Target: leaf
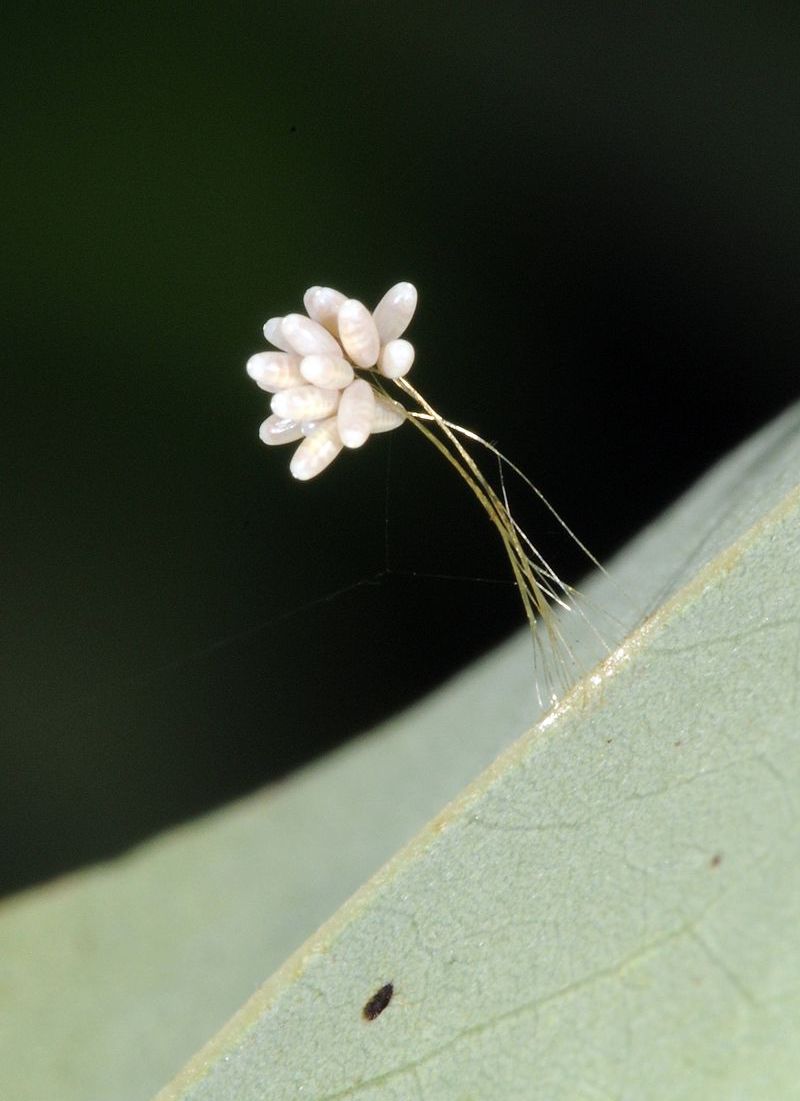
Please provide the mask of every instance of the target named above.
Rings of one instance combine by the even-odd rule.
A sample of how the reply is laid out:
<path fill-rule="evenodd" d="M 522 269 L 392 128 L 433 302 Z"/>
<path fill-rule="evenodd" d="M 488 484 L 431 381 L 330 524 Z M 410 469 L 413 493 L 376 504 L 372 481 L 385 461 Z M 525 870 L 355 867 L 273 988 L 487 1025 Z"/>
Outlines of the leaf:
<path fill-rule="evenodd" d="M 0 1035 L 0 1094 L 16 1098 L 144 1099 L 281 959 L 344 901 L 335 916 L 305 943 L 159 1096 L 159 1101 L 248 1101 L 290 1098 L 608 1098 L 786 1098 L 800 1076 L 800 813 L 800 488 L 800 406 L 732 455 L 628 550 L 612 572 L 642 605 L 665 604 L 556 710 L 492 761 L 534 712 L 527 640 L 517 638 L 402 717 L 274 789 L 150 844 L 123 860 L 14 899 L 0 911 L 0 949 L 4 1028 Z M 347 895 L 448 800 L 455 799 L 348 902 Z M 361 1010 L 389 982 L 393 997 L 372 1021 Z M 614 611 L 624 600 L 598 582 L 589 595 Z"/>

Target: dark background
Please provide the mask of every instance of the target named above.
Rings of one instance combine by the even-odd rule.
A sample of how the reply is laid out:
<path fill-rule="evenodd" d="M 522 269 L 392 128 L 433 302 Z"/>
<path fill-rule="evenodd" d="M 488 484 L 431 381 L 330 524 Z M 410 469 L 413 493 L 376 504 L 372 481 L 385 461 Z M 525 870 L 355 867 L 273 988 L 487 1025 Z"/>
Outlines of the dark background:
<path fill-rule="evenodd" d="M 712 462 L 795 397 L 800 287 L 800 29 L 796 5 L 485 3 L 330 3 L 20 7 L 5 37 L 2 228 L 2 516 L 0 783 L 1 888 L 7 890 L 116 852 L 146 835 L 265 783 L 404 706 L 522 623 L 511 586 L 407 577 L 407 572 L 507 579 L 497 537 L 448 467 L 410 428 L 373 441 L 306 486 L 289 479 L 287 450 L 266 451 L 256 438 L 266 401 L 242 370 L 268 316 L 297 309 L 308 284 L 331 284 L 371 304 L 399 278 L 417 283 L 421 304 L 409 334 L 418 351 L 412 381 L 448 415 L 496 440 L 545 490 L 596 553 L 606 557 Z M 574 579 L 583 567 L 568 547 L 558 550 L 559 568 Z M 553 525 L 532 520 L 538 539 Z"/>

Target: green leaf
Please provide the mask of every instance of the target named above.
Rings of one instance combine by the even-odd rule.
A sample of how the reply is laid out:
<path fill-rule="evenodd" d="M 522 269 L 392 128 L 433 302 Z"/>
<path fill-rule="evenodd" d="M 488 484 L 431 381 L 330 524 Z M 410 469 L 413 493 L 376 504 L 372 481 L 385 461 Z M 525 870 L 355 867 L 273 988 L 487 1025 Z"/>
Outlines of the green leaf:
<path fill-rule="evenodd" d="M 285 1098 L 568 1099 L 632 1098 L 775 1099 L 791 1096 L 800 1075 L 800 495 L 800 406 L 737 451 L 623 554 L 612 573 L 640 605 L 659 609 L 556 710 L 512 743 L 535 715 L 528 640 L 516 638 L 416 708 L 274 789 L 158 840 L 123 859 L 10 901 L 0 912 L 0 1095 L 20 1099 L 143 1101 L 305 937 L 309 938 L 160 1095 L 160 1101 L 260 1101 Z M 600 579 L 588 588 L 591 599 L 623 618 L 626 599 Z M 361 1014 L 370 997 L 391 981 L 394 996 L 372 1021 Z M 348 901 L 347 896 L 437 811 L 433 820 Z"/>

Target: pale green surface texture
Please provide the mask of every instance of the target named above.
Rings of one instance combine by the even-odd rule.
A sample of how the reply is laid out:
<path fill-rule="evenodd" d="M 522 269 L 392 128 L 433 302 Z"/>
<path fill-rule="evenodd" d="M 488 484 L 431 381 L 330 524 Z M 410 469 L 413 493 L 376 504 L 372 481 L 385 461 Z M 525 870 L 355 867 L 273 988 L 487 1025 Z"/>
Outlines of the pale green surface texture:
<path fill-rule="evenodd" d="M 0 1097 L 73 1101 L 145 1101 L 301 941 L 345 903 L 161 1096 L 192 1101 L 259 1101 L 288 1098 L 619 1099 L 668 1098 L 781 1099 L 797 1095 L 800 1076 L 800 530 L 800 409 L 795 408 L 730 457 L 614 564 L 615 577 L 648 608 L 678 592 L 562 709 L 525 735 L 535 714 L 528 641 L 521 635 L 418 707 L 277 788 L 149 844 L 122 860 L 11 900 L 0 909 Z M 451 798 L 456 800 L 348 903 L 347 896 Z M 360 1008 L 388 980 L 396 993 L 380 1018 L 365 1023 Z M 589 594 L 624 619 L 625 602 L 600 581 Z"/>

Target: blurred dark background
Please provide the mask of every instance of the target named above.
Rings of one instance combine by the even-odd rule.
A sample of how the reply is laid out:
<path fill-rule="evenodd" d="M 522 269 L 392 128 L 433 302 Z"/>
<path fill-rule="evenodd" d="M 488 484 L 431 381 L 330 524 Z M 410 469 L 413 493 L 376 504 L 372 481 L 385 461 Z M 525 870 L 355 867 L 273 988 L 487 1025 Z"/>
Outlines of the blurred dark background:
<path fill-rule="evenodd" d="M 297 309 L 308 284 L 330 284 L 373 304 L 393 281 L 411 279 L 422 297 L 409 335 L 418 350 L 412 380 L 443 412 L 496 440 L 543 488 L 597 554 L 606 558 L 711 463 L 797 396 L 800 280 L 800 14 L 795 4 L 634 5 L 359 3 L 19 6 L 5 36 L 2 231 L 2 517 L 0 780 L 1 890 L 10 890 L 100 857 L 275 778 L 405 706 L 523 622 L 511 586 L 406 576 L 411 573 L 507 579 L 497 537 L 446 464 L 410 429 L 375 439 L 306 486 L 289 479 L 289 449 L 267 451 L 256 439 L 266 402 L 242 369 L 268 316 Z M 557 565 L 574 580 L 583 566 L 565 546 Z"/>

